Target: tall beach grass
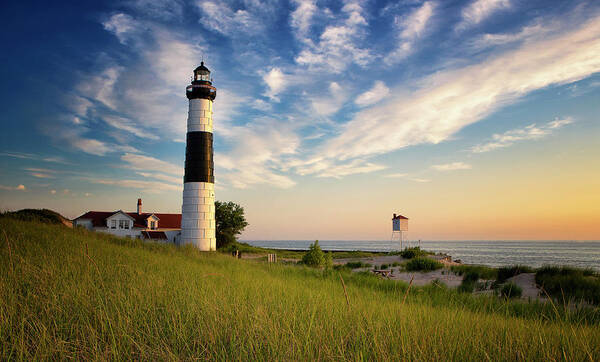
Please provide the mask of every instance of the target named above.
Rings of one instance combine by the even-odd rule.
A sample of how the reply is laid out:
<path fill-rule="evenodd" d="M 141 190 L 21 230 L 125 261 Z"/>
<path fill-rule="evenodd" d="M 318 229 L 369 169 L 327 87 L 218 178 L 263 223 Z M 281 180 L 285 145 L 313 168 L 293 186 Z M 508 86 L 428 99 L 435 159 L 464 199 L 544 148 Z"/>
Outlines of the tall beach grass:
<path fill-rule="evenodd" d="M 310 268 L 239 260 L 217 253 L 201 253 L 194 250 L 119 238 L 60 226 L 0 219 L 0 359 L 32 360 L 43 359 L 134 359 L 157 360 L 200 359 L 238 360 L 303 360 L 334 359 L 369 360 L 559 360 L 600 360 L 600 331 L 596 310 L 581 312 L 538 304 L 503 301 L 493 297 L 478 297 L 452 292 L 437 284 L 423 288 L 409 288 L 403 283 L 378 279 L 368 274 L 317 270 Z"/>

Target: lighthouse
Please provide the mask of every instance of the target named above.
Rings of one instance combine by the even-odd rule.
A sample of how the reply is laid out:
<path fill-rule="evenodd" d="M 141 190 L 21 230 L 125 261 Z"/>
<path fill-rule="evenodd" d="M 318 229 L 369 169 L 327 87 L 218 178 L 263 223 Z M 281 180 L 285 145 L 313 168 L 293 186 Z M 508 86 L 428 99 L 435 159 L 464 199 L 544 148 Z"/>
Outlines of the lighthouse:
<path fill-rule="evenodd" d="M 186 95 L 189 101 L 189 109 L 187 121 L 186 150 L 180 244 L 191 244 L 203 251 L 216 251 L 215 220 L 214 172 L 213 153 L 213 123 L 212 119 L 213 109 L 212 105 L 216 95 L 216 88 L 212 86 L 212 81 L 209 70 L 201 61 L 201 65 L 194 70 L 192 83 L 186 87 Z"/>

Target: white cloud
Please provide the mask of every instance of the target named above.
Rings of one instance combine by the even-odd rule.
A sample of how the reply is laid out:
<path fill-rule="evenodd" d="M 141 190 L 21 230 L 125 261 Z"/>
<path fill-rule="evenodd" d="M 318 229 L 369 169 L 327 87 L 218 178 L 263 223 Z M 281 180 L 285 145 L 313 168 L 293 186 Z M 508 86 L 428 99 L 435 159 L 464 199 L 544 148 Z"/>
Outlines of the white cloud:
<path fill-rule="evenodd" d="M 475 0 L 469 5 L 463 9 L 462 14 L 463 21 L 457 26 L 457 30 L 461 30 L 473 25 L 478 24 L 489 17 L 495 12 L 504 9 L 510 8 L 511 4 L 509 0 Z"/>
<path fill-rule="evenodd" d="M 147 178 L 155 179 L 168 182 L 177 185 L 179 185 L 183 183 L 183 178 L 181 177 L 176 177 L 167 175 L 160 173 L 136 172 L 140 175 Z"/>
<path fill-rule="evenodd" d="M 429 179 L 421 178 L 412 176 L 406 173 L 394 173 L 392 174 L 384 175 L 384 177 L 389 178 L 400 178 L 415 182 L 422 183 L 426 183 L 432 181 Z"/>
<path fill-rule="evenodd" d="M 464 127 L 480 120 L 501 107 L 515 101 L 529 92 L 553 85 L 566 84 L 585 78 L 600 71 L 600 59 L 597 55 L 600 51 L 600 19 L 596 17 L 584 23 L 578 28 L 562 35 L 525 44 L 519 48 L 460 69 L 443 70 L 425 79 L 412 95 L 403 94 L 390 98 L 387 102 L 358 113 L 353 120 L 344 125 L 339 135 L 326 143 L 320 151 L 325 157 L 343 160 L 385 153 L 409 146 L 426 143 L 438 143 L 444 141 Z"/>
<path fill-rule="evenodd" d="M 432 169 L 439 171 L 451 171 L 462 170 L 471 169 L 472 167 L 471 165 L 463 162 L 453 162 L 453 163 L 434 165 L 431 166 Z"/>
<path fill-rule="evenodd" d="M 44 156 L 37 154 L 26 153 L 18 152 L 0 152 L 0 156 L 4 156 L 9 157 L 21 159 L 29 159 L 39 161 L 50 162 L 54 163 L 69 164 L 62 157 L 56 156 Z"/>
<path fill-rule="evenodd" d="M 174 185 L 161 182 L 151 181 L 138 180 L 126 179 L 89 179 L 90 182 L 100 184 L 109 185 L 113 185 L 126 188 L 142 189 L 146 192 L 151 193 L 157 193 L 163 191 L 182 191 L 183 187 L 182 185 Z"/>
<path fill-rule="evenodd" d="M 357 97 L 355 101 L 356 104 L 362 107 L 371 105 L 377 103 L 382 100 L 388 97 L 390 93 L 389 88 L 381 81 L 376 81 L 373 86 L 370 90 L 366 91 Z"/>
<path fill-rule="evenodd" d="M 513 43 L 519 42 L 532 39 L 540 39 L 546 35 L 551 31 L 555 29 L 547 24 L 542 25 L 538 23 L 539 24 L 529 25 L 524 27 L 516 33 L 506 33 L 492 34 L 488 33 L 484 34 L 470 42 L 470 47 L 475 50 L 479 50 L 490 47 Z"/>
<path fill-rule="evenodd" d="M 19 184 L 19 185 L 15 187 L 9 186 L 0 185 L 0 190 L 15 191 L 26 191 L 26 187 L 22 184 Z"/>
<path fill-rule="evenodd" d="M 315 14 L 318 10 L 316 5 L 316 1 L 312 0 L 294 0 L 293 2 L 297 5 L 296 9 L 291 13 L 290 18 L 290 24 L 297 32 L 296 36 L 301 40 L 305 40 L 310 28 L 312 19 Z"/>
<path fill-rule="evenodd" d="M 553 131 L 573 122 L 571 117 L 560 119 L 556 119 L 539 127 L 534 124 L 518 129 L 509 130 L 501 134 L 494 134 L 490 141 L 475 146 L 470 150 L 474 153 L 479 153 L 488 152 L 500 148 L 511 146 L 516 142 L 528 140 L 536 140 L 550 135 Z"/>
<path fill-rule="evenodd" d="M 268 103 L 261 99 L 256 99 L 251 103 L 252 108 L 265 112 L 271 111 L 272 109 L 272 107 L 270 103 Z"/>
<path fill-rule="evenodd" d="M 387 166 L 376 164 L 359 159 L 355 159 L 348 163 L 343 164 L 339 164 L 331 166 L 316 175 L 319 177 L 327 177 L 340 178 L 346 176 L 355 174 L 368 173 L 382 170 L 387 168 Z"/>
<path fill-rule="evenodd" d="M 345 17 L 335 25 L 330 25 L 326 27 L 321 34 L 317 42 L 307 41 L 304 48 L 295 59 L 298 64 L 305 65 L 310 68 L 327 70 L 335 73 L 339 73 L 345 70 L 350 64 L 354 63 L 363 66 L 367 65 L 370 61 L 372 57 L 369 50 L 360 46 L 359 43 L 363 40 L 365 33 L 364 29 L 367 23 L 363 16 L 364 10 L 359 2 L 347 2 L 342 8 L 342 15 Z"/>
<path fill-rule="evenodd" d="M 155 171 L 179 176 L 183 176 L 183 166 L 177 166 L 170 163 L 153 157 L 137 154 L 127 153 L 121 156 L 121 160 L 125 162 L 127 167 L 129 167 L 135 170 L 151 171 Z"/>
<path fill-rule="evenodd" d="M 281 69 L 274 67 L 268 72 L 263 75 L 263 80 L 267 85 L 269 89 L 265 95 L 275 101 L 279 101 L 279 98 L 276 96 L 286 87 L 286 81 L 285 76 L 281 70 Z"/>
<path fill-rule="evenodd" d="M 118 13 L 113 15 L 106 21 L 102 23 L 105 29 L 113 33 L 119 40 L 123 45 L 127 42 L 133 34 L 137 32 L 139 28 L 139 23 L 135 21 L 131 16 L 122 13 Z"/>
<path fill-rule="evenodd" d="M 245 127 L 232 126 L 226 135 L 224 141 L 232 147 L 227 153 L 215 153 L 215 159 L 216 173 L 219 180 L 225 180 L 235 188 L 245 188 L 258 184 L 266 184 L 281 188 L 288 188 L 294 186 L 295 182 L 287 176 L 281 174 L 281 170 L 285 168 L 286 164 L 285 158 L 296 153 L 300 140 L 290 125 L 274 119 L 258 119 Z"/>
<path fill-rule="evenodd" d="M 129 132 L 133 134 L 138 137 L 153 140 L 158 140 L 159 137 L 147 130 L 142 129 L 140 126 L 129 119 L 123 117 L 113 116 L 107 116 L 109 115 L 103 117 L 103 120 L 109 125 L 115 128 Z"/>
<path fill-rule="evenodd" d="M 239 9 L 234 11 L 226 4 L 220 1 L 218 2 L 201 0 L 196 2 L 197 7 L 199 8 L 202 14 L 200 22 L 203 26 L 228 36 L 234 36 L 240 34 L 255 34 L 263 30 L 264 26 L 259 17 L 247 10 Z"/>
<path fill-rule="evenodd" d="M 396 26 L 399 32 L 398 39 L 398 45 L 393 51 L 384 58 L 386 64 L 391 65 L 400 61 L 414 51 L 414 43 L 423 36 L 433 15 L 434 15 L 435 3 L 431 1 L 426 1 L 417 9 L 404 18 L 396 18 Z"/>
<path fill-rule="evenodd" d="M 341 86 L 336 82 L 330 82 L 330 83 L 327 89 L 329 93 L 325 95 L 321 94 L 317 94 L 315 97 L 311 97 L 310 100 L 313 108 L 318 115 L 326 116 L 331 115 L 335 113 L 341 108 L 348 98 L 348 92 L 345 88 Z"/>
<path fill-rule="evenodd" d="M 77 149 L 86 153 L 99 156 L 103 156 L 108 153 L 114 151 L 110 146 L 104 142 L 98 140 L 80 137 L 73 136 L 75 137 L 70 137 L 67 139 L 71 142 L 71 146 Z"/>

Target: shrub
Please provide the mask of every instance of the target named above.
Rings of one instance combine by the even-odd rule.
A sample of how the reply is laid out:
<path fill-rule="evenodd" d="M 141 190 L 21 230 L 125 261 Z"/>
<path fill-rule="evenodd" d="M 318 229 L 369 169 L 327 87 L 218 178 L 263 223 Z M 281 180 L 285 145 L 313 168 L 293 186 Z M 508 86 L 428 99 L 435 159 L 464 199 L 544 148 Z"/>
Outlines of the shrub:
<path fill-rule="evenodd" d="M 600 304 L 600 278 L 597 273 L 590 269 L 581 269 L 570 267 L 545 266 L 539 269 L 536 273 L 535 279 L 537 284 L 543 288 L 550 296 L 557 298 L 566 298 L 586 301 L 593 304 Z"/>
<path fill-rule="evenodd" d="M 316 267 L 324 266 L 325 262 L 325 256 L 318 243 L 318 239 L 312 244 L 310 245 L 309 250 L 302 258 L 301 262 L 306 265 Z"/>
<path fill-rule="evenodd" d="M 410 260 L 406 265 L 406 269 L 410 271 L 431 271 L 439 269 L 443 267 L 443 264 L 435 260 L 429 258 L 423 257 L 418 257 Z"/>
<path fill-rule="evenodd" d="M 368 263 L 365 263 L 361 261 L 357 261 L 355 262 L 348 262 L 344 265 L 347 267 L 352 269 L 363 268 L 371 267 L 372 265 Z"/>
<path fill-rule="evenodd" d="M 515 284 L 516 283 L 509 282 L 511 283 L 505 283 L 500 290 L 500 295 L 507 298 L 516 298 L 521 297 L 522 293 L 522 288 Z"/>
<path fill-rule="evenodd" d="M 459 292 L 468 293 L 472 293 L 475 289 L 475 282 L 463 280 L 463 282 L 459 285 L 457 289 Z"/>
<path fill-rule="evenodd" d="M 423 256 L 427 254 L 427 253 L 421 250 L 420 247 L 413 247 L 411 248 L 406 248 L 402 251 L 400 253 L 401 256 L 406 259 L 412 259 L 414 258 Z"/>
<path fill-rule="evenodd" d="M 485 266 L 477 265 L 455 265 L 450 267 L 451 271 L 458 275 L 463 276 L 468 273 L 473 272 L 478 274 L 480 279 L 496 279 L 497 275 L 497 270 L 493 268 Z"/>
<path fill-rule="evenodd" d="M 382 264 L 380 267 L 381 270 L 385 270 L 388 269 L 389 265 L 387 264 Z"/>
<path fill-rule="evenodd" d="M 497 279 L 498 283 L 503 283 L 508 279 L 514 276 L 524 273 L 531 273 L 535 271 L 530 267 L 522 265 L 514 265 L 516 266 L 503 267 L 499 268 L 497 272 Z"/>

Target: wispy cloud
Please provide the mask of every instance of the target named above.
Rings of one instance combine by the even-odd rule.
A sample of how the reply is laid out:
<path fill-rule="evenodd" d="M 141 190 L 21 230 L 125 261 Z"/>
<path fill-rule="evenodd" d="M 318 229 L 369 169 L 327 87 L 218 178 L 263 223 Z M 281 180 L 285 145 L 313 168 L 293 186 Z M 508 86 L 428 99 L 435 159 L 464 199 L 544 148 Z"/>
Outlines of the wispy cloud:
<path fill-rule="evenodd" d="M 517 142 L 529 140 L 537 140 L 550 135 L 553 131 L 573 122 L 572 117 L 567 117 L 562 119 L 557 119 L 540 126 L 536 126 L 536 124 L 532 124 L 523 128 L 513 129 L 501 134 L 494 134 L 490 141 L 475 146 L 470 150 L 474 153 L 479 153 L 488 152 L 496 149 L 510 146 Z"/>
<path fill-rule="evenodd" d="M 23 159 L 28 159 L 32 160 L 48 162 L 64 164 L 69 164 L 63 157 L 57 156 L 48 156 L 36 154 L 29 153 L 15 152 L 0 152 L 0 156 L 10 157 L 14 158 Z"/>
<path fill-rule="evenodd" d="M 0 185 L 0 190 L 13 191 L 25 191 L 28 189 L 22 184 L 18 184 L 20 185 L 13 187 L 14 186 L 10 186 Z"/>
<path fill-rule="evenodd" d="M 183 176 L 183 166 L 177 166 L 171 163 L 150 156 L 128 153 L 123 154 L 120 159 L 125 162 L 125 166 L 135 170 L 148 171 L 155 171 L 179 176 Z"/>
<path fill-rule="evenodd" d="M 465 170 L 470 169 L 473 167 L 471 165 L 463 162 L 451 162 L 453 163 L 444 164 L 432 165 L 431 168 L 438 171 L 448 171 Z"/>
<path fill-rule="evenodd" d="M 112 185 L 126 188 L 141 189 L 145 192 L 152 193 L 156 193 L 164 191 L 182 191 L 183 188 L 182 185 L 175 185 L 162 182 L 141 180 L 127 179 L 100 179 L 95 178 L 87 180 L 93 183 L 108 185 Z"/>
<path fill-rule="evenodd" d="M 201 12 L 201 16 L 200 23 L 207 28 L 228 36 L 234 36 L 237 34 L 254 34 L 263 30 L 264 25 L 260 18 L 247 9 L 240 9 L 234 10 L 228 6 L 225 2 L 219 1 L 197 1 L 196 4 Z"/>
<path fill-rule="evenodd" d="M 598 17 L 594 17 L 577 28 L 562 35 L 525 44 L 519 48 L 488 59 L 480 63 L 458 69 L 441 71 L 425 79 L 421 84 L 421 88 L 408 97 L 403 91 L 401 96 L 390 97 L 387 102 L 358 113 L 353 120 L 344 125 L 339 135 L 326 143 L 320 152 L 325 157 L 342 160 L 386 153 L 408 146 L 426 143 L 438 143 L 444 141 L 464 127 L 480 120 L 501 107 L 515 101 L 529 92 L 549 86 L 574 82 L 600 71 L 600 58 L 596 56 L 600 43 L 600 22 Z"/>
<path fill-rule="evenodd" d="M 430 179 L 411 176 L 410 174 L 404 173 L 394 173 L 392 174 L 384 175 L 384 177 L 389 178 L 399 178 L 404 179 L 415 182 L 422 183 L 426 183 L 431 181 Z"/>
<path fill-rule="evenodd" d="M 384 58 L 385 63 L 389 65 L 397 63 L 406 57 L 414 51 L 414 46 L 417 40 L 422 37 L 425 32 L 428 28 L 430 21 L 434 14 L 435 7 L 435 3 L 431 1 L 426 1 L 418 8 L 404 17 L 396 17 L 395 21 L 398 34 L 398 45 L 393 51 Z"/>
<path fill-rule="evenodd" d="M 357 97 L 355 101 L 356 104 L 362 107 L 368 106 L 377 103 L 386 98 L 390 95 L 390 91 L 383 81 L 376 81 L 371 89 L 364 92 Z"/>
<path fill-rule="evenodd" d="M 274 67 L 268 72 L 263 75 L 263 80 L 269 88 L 265 95 L 271 99 L 277 101 L 280 99 L 276 96 L 286 87 L 286 80 L 284 75 L 280 68 Z"/>
<path fill-rule="evenodd" d="M 331 115 L 337 112 L 344 104 L 348 97 L 348 91 L 341 86 L 336 82 L 331 82 L 327 89 L 329 94 L 317 94 L 313 97 L 310 97 L 310 100 L 312 107 L 318 115 L 326 116 Z"/>
<path fill-rule="evenodd" d="M 488 18 L 494 13 L 500 10 L 510 8 L 511 4 L 510 0 L 476 0 L 462 10 L 462 21 L 457 25 L 457 30 L 462 30 L 470 26 L 478 24 Z"/>
<path fill-rule="evenodd" d="M 349 1 L 342 7 L 341 12 L 342 19 L 337 21 L 337 24 L 326 26 L 316 42 L 306 42 L 305 47 L 298 55 L 295 59 L 298 64 L 307 66 L 311 69 L 321 69 L 337 73 L 344 71 L 349 65 L 353 63 L 363 66 L 369 63 L 371 56 L 369 49 L 360 45 L 365 35 L 367 22 L 363 15 L 364 10 L 359 1 Z"/>

